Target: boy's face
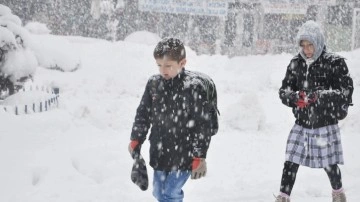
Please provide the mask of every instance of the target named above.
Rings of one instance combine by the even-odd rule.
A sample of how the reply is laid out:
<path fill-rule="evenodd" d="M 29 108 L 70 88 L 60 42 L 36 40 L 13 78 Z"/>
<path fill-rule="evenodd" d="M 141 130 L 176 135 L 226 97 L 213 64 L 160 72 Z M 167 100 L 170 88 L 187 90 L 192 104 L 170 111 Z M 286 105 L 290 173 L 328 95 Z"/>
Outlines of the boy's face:
<path fill-rule="evenodd" d="M 307 58 L 312 58 L 314 54 L 315 50 L 315 49 L 314 45 L 310 42 L 306 40 L 302 40 L 300 43 L 300 45 L 303 51 Z"/>
<path fill-rule="evenodd" d="M 162 58 L 160 58 L 156 59 L 156 62 L 159 68 L 159 71 L 162 77 L 167 80 L 171 79 L 177 76 L 182 70 L 186 63 L 186 59 L 183 59 L 179 62 L 172 60 L 166 59 L 166 57 Z"/>

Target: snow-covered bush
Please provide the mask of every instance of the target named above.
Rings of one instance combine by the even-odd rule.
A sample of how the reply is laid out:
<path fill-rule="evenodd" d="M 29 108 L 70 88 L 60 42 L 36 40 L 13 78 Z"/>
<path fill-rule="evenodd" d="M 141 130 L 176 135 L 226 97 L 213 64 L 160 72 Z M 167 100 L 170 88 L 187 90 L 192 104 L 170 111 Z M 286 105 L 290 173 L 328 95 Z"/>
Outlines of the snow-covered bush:
<path fill-rule="evenodd" d="M 69 42 L 63 38 L 52 35 L 50 35 L 51 31 L 47 27 L 46 25 L 38 22 L 29 22 L 25 27 L 29 32 L 33 33 L 31 42 L 29 44 L 30 48 L 34 51 L 40 67 L 62 71 L 66 72 L 69 71 L 74 71 L 80 68 L 81 64 L 80 57 L 78 53 L 74 51 Z"/>
<path fill-rule="evenodd" d="M 23 86 L 25 82 L 32 78 L 38 66 L 50 69 L 54 69 L 62 71 L 74 71 L 80 67 L 80 58 L 77 53 L 73 51 L 69 44 L 69 42 L 61 38 L 57 40 L 55 36 L 49 35 L 51 31 L 43 24 L 36 22 L 29 23 L 24 27 L 19 17 L 13 14 L 10 8 L 0 4 L 0 98 L 4 98 L 14 93 Z"/>
<path fill-rule="evenodd" d="M 10 9 L 4 5 L 0 5 L 0 90 L 5 91 L 9 94 L 12 94 L 17 88 L 22 86 L 24 82 L 34 74 L 38 65 L 37 60 L 34 53 L 28 46 L 31 39 L 31 35 L 26 29 L 21 26 L 22 25 L 21 21 L 19 17 L 12 14 Z"/>
<path fill-rule="evenodd" d="M 49 69 L 58 70 L 64 72 L 71 72 L 76 70 L 81 67 L 81 63 L 79 53 L 75 51 L 70 44 L 68 40 L 64 39 L 63 37 L 59 37 L 52 35 L 47 35 L 43 34 L 41 35 L 33 35 L 33 39 L 30 45 L 32 50 L 34 51 L 40 66 Z"/>

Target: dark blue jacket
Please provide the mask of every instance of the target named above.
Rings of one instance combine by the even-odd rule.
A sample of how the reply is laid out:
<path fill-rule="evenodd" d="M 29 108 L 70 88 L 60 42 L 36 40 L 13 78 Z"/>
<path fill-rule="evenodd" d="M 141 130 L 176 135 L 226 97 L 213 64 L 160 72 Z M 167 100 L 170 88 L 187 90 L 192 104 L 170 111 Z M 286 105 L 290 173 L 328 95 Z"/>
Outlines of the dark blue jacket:
<path fill-rule="evenodd" d="M 338 55 L 330 53 L 327 53 L 325 49 L 317 60 L 308 67 L 303 57 L 299 54 L 293 58 L 287 68 L 286 74 L 278 93 L 283 104 L 293 108 L 293 112 L 296 119 L 295 123 L 307 128 L 317 128 L 338 123 L 338 121 L 344 118 L 347 113 L 347 108 L 352 102 L 351 98 L 353 91 L 353 82 L 351 78 L 346 64 L 344 58 Z M 301 91 L 314 92 L 319 96 L 316 102 L 305 108 L 301 109 L 296 106 L 293 98 L 294 92 Z"/>
<path fill-rule="evenodd" d="M 215 122 L 213 122 L 217 109 L 207 98 L 215 93 L 215 103 L 216 101 L 216 91 L 215 86 L 210 78 L 202 74 L 184 70 L 171 80 L 165 80 L 159 75 L 152 76 L 148 81 L 139 106 L 138 106 L 136 115 L 131 134 L 131 140 L 137 140 L 142 144 L 145 140 L 148 132 L 151 127 L 149 138 L 150 144 L 150 164 L 154 169 L 163 171 L 180 170 L 191 170 L 191 164 L 194 156 L 205 158 L 210 142 L 211 138 L 217 131 L 217 117 Z M 204 83 L 204 79 L 210 81 Z M 208 84 L 212 84 L 210 89 Z"/>

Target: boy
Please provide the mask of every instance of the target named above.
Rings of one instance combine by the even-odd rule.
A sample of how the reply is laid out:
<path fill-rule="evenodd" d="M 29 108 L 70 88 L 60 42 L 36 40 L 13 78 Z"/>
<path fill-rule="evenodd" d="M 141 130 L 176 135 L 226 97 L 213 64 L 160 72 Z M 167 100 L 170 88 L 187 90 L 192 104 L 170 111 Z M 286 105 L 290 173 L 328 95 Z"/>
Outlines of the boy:
<path fill-rule="evenodd" d="M 290 196 L 296 177 L 299 165 L 315 168 L 323 168 L 328 176 L 333 190 L 332 193 L 333 202 L 346 202 L 345 194 L 342 186 L 341 173 L 338 164 L 343 164 L 343 154 L 341 142 L 340 130 L 338 125 L 338 121 L 346 117 L 348 107 L 352 102 L 351 98 L 353 90 L 353 82 L 349 74 L 348 69 L 343 57 L 326 51 L 324 36 L 319 26 L 313 21 L 308 21 L 301 27 L 297 36 L 297 43 L 300 47 L 300 53 L 292 59 L 288 67 L 279 92 L 282 103 L 292 108 L 296 121 L 288 137 L 286 151 L 286 159 L 284 166 L 281 182 L 280 193 L 276 198 L 276 202 L 290 202 Z"/>
<path fill-rule="evenodd" d="M 129 151 L 131 154 L 140 153 L 140 149 L 151 126 L 149 139 L 150 143 L 150 165 L 154 169 L 153 188 L 153 195 L 158 201 L 165 202 L 181 202 L 184 196 L 182 188 L 191 174 L 191 179 L 198 179 L 205 176 L 207 170 L 205 159 L 212 135 L 216 134 L 218 129 L 217 117 L 216 94 L 216 89 L 212 80 L 206 75 L 185 70 L 186 58 L 186 52 L 183 44 L 179 39 L 169 38 L 159 42 L 155 48 L 153 54 L 159 68 L 160 74 L 152 76 L 148 81 L 139 106 L 137 111 L 130 138 Z"/>

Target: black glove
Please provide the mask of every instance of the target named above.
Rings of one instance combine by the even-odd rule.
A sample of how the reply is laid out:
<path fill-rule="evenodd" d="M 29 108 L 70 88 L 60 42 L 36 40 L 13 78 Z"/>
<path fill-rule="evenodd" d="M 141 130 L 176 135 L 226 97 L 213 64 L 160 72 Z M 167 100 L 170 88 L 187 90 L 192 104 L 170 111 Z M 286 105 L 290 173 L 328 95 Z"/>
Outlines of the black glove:
<path fill-rule="evenodd" d="M 131 178 L 132 182 L 137 185 L 140 189 L 144 191 L 147 190 L 148 186 L 148 177 L 147 172 L 146 163 L 140 153 L 141 148 L 141 144 L 136 140 L 132 140 L 129 144 L 128 149 L 131 156 L 134 160 L 133 167 L 132 165 Z"/>
<path fill-rule="evenodd" d="M 285 95 L 289 101 L 289 103 L 291 103 L 296 104 L 299 99 L 300 98 L 298 93 L 296 92 L 292 92 L 294 91 L 287 93 Z"/>
<path fill-rule="evenodd" d="M 348 110 L 349 104 L 343 104 L 339 106 L 338 105 L 336 112 L 336 116 L 338 120 L 342 120 L 343 119 L 347 116 L 348 112 Z"/>
<path fill-rule="evenodd" d="M 134 161 L 131 173 L 131 178 L 132 182 L 138 186 L 139 186 L 140 189 L 144 191 L 147 190 L 148 186 L 148 176 L 147 171 L 146 164 L 142 156 L 138 154 L 137 158 L 134 159 Z"/>

